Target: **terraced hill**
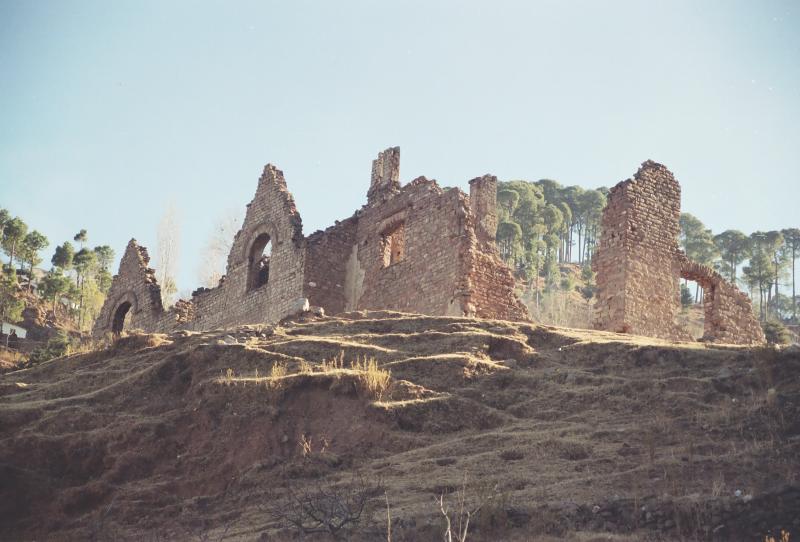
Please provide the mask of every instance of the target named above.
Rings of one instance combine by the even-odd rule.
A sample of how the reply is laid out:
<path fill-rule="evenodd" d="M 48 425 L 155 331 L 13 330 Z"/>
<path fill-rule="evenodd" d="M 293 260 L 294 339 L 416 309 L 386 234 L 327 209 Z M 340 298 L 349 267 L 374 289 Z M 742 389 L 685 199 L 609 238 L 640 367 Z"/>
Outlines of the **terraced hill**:
<path fill-rule="evenodd" d="M 765 533 L 783 528 L 800 537 L 800 355 L 797 349 L 756 349 L 668 343 L 643 338 L 505 322 L 373 312 L 214 332 L 127 336 L 105 350 L 63 358 L 0 376 L 0 540 L 283 540 L 305 536 L 309 539 L 387 540 L 387 517 L 391 517 L 391 540 L 442 540 L 448 515 L 453 531 L 469 517 L 469 540 L 764 540 Z"/>

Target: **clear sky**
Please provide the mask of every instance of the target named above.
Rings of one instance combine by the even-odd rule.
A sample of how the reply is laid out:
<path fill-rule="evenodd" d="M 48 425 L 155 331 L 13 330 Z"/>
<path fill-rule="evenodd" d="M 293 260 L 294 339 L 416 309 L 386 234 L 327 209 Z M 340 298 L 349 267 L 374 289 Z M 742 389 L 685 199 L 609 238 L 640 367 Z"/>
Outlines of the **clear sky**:
<path fill-rule="evenodd" d="M 263 166 L 270 161 L 283 170 L 302 216 L 306 235 L 347 216 L 365 202 L 372 158 L 387 146 L 401 146 L 401 181 L 425 175 L 445 185 L 466 188 L 468 179 L 490 172 L 502 180 L 552 178 L 568 185 L 610 186 L 631 175 L 648 158 L 667 164 L 683 186 L 683 209 L 700 217 L 713 231 L 774 229 L 800 225 L 800 2 L 790 1 L 441 1 L 270 1 L 242 2 L 0 0 L 0 204 L 48 236 L 53 246 L 86 227 L 92 244 L 111 244 L 119 255 L 132 236 L 155 252 L 156 224 L 171 201 L 181 210 L 180 291 L 197 286 L 198 254 L 217 218 L 250 202 Z"/>

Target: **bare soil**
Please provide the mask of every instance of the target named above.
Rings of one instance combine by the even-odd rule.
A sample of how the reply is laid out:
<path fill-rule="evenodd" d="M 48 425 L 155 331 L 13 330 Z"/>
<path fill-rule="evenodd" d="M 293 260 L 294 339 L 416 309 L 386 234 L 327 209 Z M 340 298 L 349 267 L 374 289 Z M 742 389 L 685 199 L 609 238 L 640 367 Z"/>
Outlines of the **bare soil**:
<path fill-rule="evenodd" d="M 349 487 L 368 496 L 359 522 L 335 533 L 347 540 L 387 540 L 387 501 L 393 540 L 442 540 L 445 519 L 434 500 L 440 498 L 456 520 L 462 494 L 466 510 L 481 509 L 470 518 L 469 540 L 580 540 L 585 541 L 694 540 L 759 541 L 783 528 L 800 537 L 800 354 L 798 349 L 750 348 L 670 343 L 645 338 L 498 321 L 422 316 L 385 312 L 357 313 L 331 318 L 304 319 L 275 326 L 245 326 L 233 330 L 165 335 L 130 335 L 105 350 L 62 358 L 0 376 L 0 540 L 329 540 L 329 534 L 303 534 L 291 524 L 292 502 Z M 392 375 L 386 390 L 371 392 L 349 362 L 371 358 Z"/>

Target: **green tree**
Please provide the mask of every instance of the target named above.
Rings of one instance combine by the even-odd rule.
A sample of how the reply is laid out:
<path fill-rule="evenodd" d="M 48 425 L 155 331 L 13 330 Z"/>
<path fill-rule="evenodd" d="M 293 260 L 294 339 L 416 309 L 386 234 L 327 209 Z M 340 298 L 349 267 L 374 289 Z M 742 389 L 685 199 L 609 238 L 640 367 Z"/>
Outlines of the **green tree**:
<path fill-rule="evenodd" d="M 684 284 L 680 284 L 680 296 L 681 305 L 684 309 L 688 307 L 694 302 L 694 296 L 691 292 L 689 288 Z"/>
<path fill-rule="evenodd" d="M 583 234 L 585 224 L 583 208 L 583 197 L 585 190 L 579 186 L 568 186 L 561 191 L 562 204 L 560 207 L 564 216 L 565 226 L 565 234 L 566 248 L 564 256 L 564 261 L 573 261 L 573 256 L 572 251 L 574 243 L 573 232 L 577 233 L 578 251 L 578 259 L 580 262 L 581 235 Z"/>
<path fill-rule="evenodd" d="M 566 201 L 560 201 L 556 206 L 562 214 L 562 222 L 558 233 L 561 243 L 559 249 L 559 261 L 570 261 L 571 259 L 573 220 L 573 214 L 572 209 Z"/>
<path fill-rule="evenodd" d="M 784 239 L 782 233 L 778 231 L 768 231 L 767 236 L 768 245 L 770 252 L 770 256 L 774 271 L 774 286 L 775 296 L 779 295 L 779 281 L 780 273 L 787 263 L 787 259 L 784 250 Z"/>
<path fill-rule="evenodd" d="M 49 242 L 46 236 L 35 230 L 26 235 L 20 248 L 20 252 L 22 259 L 28 262 L 29 266 L 29 288 L 32 292 L 33 282 L 33 271 L 34 267 L 42 262 L 39 252 L 48 246 Z"/>
<path fill-rule="evenodd" d="M 773 252 L 776 248 L 775 244 L 776 238 L 768 232 L 757 231 L 751 234 L 751 255 L 748 266 L 743 269 L 752 293 L 757 286 L 759 294 L 759 314 L 762 321 L 767 319 L 768 306 L 771 298 L 774 276 L 772 257 Z"/>
<path fill-rule="evenodd" d="M 544 265 L 544 270 L 546 279 L 546 285 L 551 288 L 556 282 L 559 275 L 558 260 L 558 252 L 564 225 L 563 214 L 559 208 L 553 204 L 547 204 L 543 212 L 543 223 L 547 232 L 544 236 L 544 240 L 547 248 Z"/>
<path fill-rule="evenodd" d="M 84 243 L 87 241 L 88 237 L 87 231 L 86 229 L 82 229 L 74 236 L 73 240 L 76 242 L 80 243 L 81 248 L 85 247 L 84 246 Z"/>
<path fill-rule="evenodd" d="M 42 280 L 40 286 L 41 293 L 44 298 L 52 301 L 52 309 L 55 316 L 56 311 L 56 302 L 59 297 L 66 294 L 70 288 L 71 282 L 68 277 L 55 270 L 48 273 Z"/>
<path fill-rule="evenodd" d="M 550 179 L 541 179 L 535 183 L 541 190 L 544 199 L 547 203 L 556 204 L 560 201 L 560 194 L 562 187 L 558 182 Z"/>
<path fill-rule="evenodd" d="M 24 303 L 18 296 L 16 278 L 13 273 L 6 275 L 0 276 L 0 323 L 5 322 L 18 322 L 22 317 L 22 312 L 24 308 Z M 4 330 L 6 334 L 6 346 L 8 346 L 8 331 Z"/>
<path fill-rule="evenodd" d="M 75 255 L 72 262 L 76 272 L 76 284 L 80 290 L 79 307 L 79 317 L 78 322 L 80 328 L 83 323 L 84 294 L 86 287 L 86 281 L 88 276 L 94 269 L 97 263 L 97 258 L 95 252 L 82 247 Z"/>
<path fill-rule="evenodd" d="M 28 226 L 18 217 L 6 221 L 3 228 L 2 242 L 2 246 L 9 258 L 9 265 L 13 269 L 13 261 L 16 254 L 17 250 L 27 234 Z"/>
<path fill-rule="evenodd" d="M 694 216 L 688 213 L 681 213 L 680 220 L 680 240 L 682 247 L 688 258 L 696 262 L 704 265 L 711 266 L 720 252 L 714 242 L 711 230 L 706 228 L 702 222 Z M 695 303 L 699 302 L 700 296 L 700 288 L 698 283 L 696 288 L 695 297 Z"/>
<path fill-rule="evenodd" d="M 64 331 L 60 330 L 56 336 L 49 339 L 46 344 L 37 348 L 31 352 L 30 361 L 34 363 L 38 363 L 51 360 L 69 354 L 72 348 L 72 341 Z"/>
<path fill-rule="evenodd" d="M 800 254 L 800 229 L 794 228 L 782 230 L 785 245 L 784 246 L 787 255 L 791 262 L 792 286 L 792 295 L 791 299 L 792 305 L 792 318 L 793 322 L 797 323 L 797 297 L 795 288 L 796 282 L 796 261 Z"/>
<path fill-rule="evenodd" d="M 0 208 L 0 244 L 2 241 L 5 225 L 11 218 L 10 213 L 4 208 Z M 0 266 L 0 274 L 2 274 L 2 266 Z"/>
<path fill-rule="evenodd" d="M 103 270 L 108 271 L 114 258 L 115 254 L 114 250 L 110 246 L 106 245 L 96 246 L 94 249 L 96 256 L 99 269 Z"/>
<path fill-rule="evenodd" d="M 499 189 L 497 195 L 497 203 L 499 208 L 504 214 L 506 218 L 511 217 L 519 202 L 520 198 L 519 192 L 511 189 Z"/>
<path fill-rule="evenodd" d="M 722 272 L 726 272 L 730 281 L 735 284 L 736 283 L 738 266 L 750 257 L 751 243 L 751 239 L 739 230 L 726 230 L 714 237 L 714 242 L 718 249 L 724 263 Z"/>
<path fill-rule="evenodd" d="M 500 254 L 504 261 L 512 266 L 516 264 L 516 259 L 521 245 L 522 231 L 520 226 L 515 222 L 504 221 L 499 224 L 497 232 L 497 241 Z"/>
<path fill-rule="evenodd" d="M 587 190 L 581 195 L 580 206 L 583 217 L 582 219 L 584 232 L 583 237 L 583 247 L 580 247 L 580 234 L 579 237 L 579 262 L 583 263 L 590 260 L 593 247 L 596 243 L 596 237 L 599 230 L 603 210 L 606 204 L 606 195 L 599 189 L 594 190 Z"/>
<path fill-rule="evenodd" d="M 63 271 L 66 271 L 72 268 L 73 260 L 75 252 L 72 244 L 66 241 L 61 245 L 56 247 L 55 252 L 51 260 L 52 264 Z"/>
<path fill-rule="evenodd" d="M 113 249 L 107 245 L 94 247 L 94 251 L 97 261 L 97 265 L 95 270 L 94 279 L 100 292 L 104 294 L 109 290 L 112 280 L 112 276 L 109 270 L 115 254 Z"/>
<path fill-rule="evenodd" d="M 751 234 L 751 238 L 753 245 L 753 254 L 767 259 L 769 263 L 771 273 L 769 282 L 762 286 L 762 289 L 766 288 L 766 298 L 761 300 L 768 308 L 773 295 L 773 286 L 775 295 L 779 293 L 778 288 L 780 274 L 787 261 L 783 252 L 784 239 L 781 233 L 777 231 L 758 231 Z M 764 315 L 765 319 L 769 315 L 765 313 Z"/>
<path fill-rule="evenodd" d="M 8 210 L 4 208 L 0 208 L 0 232 L 2 232 L 6 222 L 8 222 L 11 218 L 10 214 Z"/>

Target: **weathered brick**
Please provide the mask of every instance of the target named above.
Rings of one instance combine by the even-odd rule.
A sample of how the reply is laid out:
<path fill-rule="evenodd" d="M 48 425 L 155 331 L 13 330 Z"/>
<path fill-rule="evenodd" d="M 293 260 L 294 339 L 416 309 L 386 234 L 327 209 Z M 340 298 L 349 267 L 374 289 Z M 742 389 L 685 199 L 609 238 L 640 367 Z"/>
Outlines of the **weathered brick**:
<path fill-rule="evenodd" d="M 525 306 L 514 294 L 514 276 L 499 257 L 494 242 L 496 227 L 496 178 L 488 175 L 471 180 L 469 197 L 457 188 L 441 189 L 436 182 L 420 176 L 401 188 L 399 181 L 399 147 L 381 152 L 373 164 L 367 205 L 356 211 L 354 215 L 306 238 L 302 232 L 302 221 L 280 170 L 267 164 L 253 199 L 248 208 L 242 228 L 235 236 L 225 275 L 216 288 L 196 290 L 191 300 L 182 300 L 169 310 L 162 308 L 160 292 L 145 249 L 131 239 L 103 307 L 94 325 L 95 336 L 115 330 L 115 317 L 131 307 L 131 326 L 148 331 L 201 330 L 251 323 L 274 322 L 290 314 L 298 298 L 304 297 L 330 314 L 356 309 L 390 309 L 436 315 L 465 315 L 517 320 L 529 319 Z M 272 243 L 268 279 L 265 285 L 253 287 L 256 267 L 266 235 Z"/>
<path fill-rule="evenodd" d="M 620 183 L 610 190 L 606 207 L 603 213 L 601 238 L 592 262 L 597 278 L 598 287 L 594 326 L 599 329 L 657 337 L 672 340 L 690 340 L 690 335 L 675 323 L 680 306 L 679 279 L 696 280 L 704 289 L 704 340 L 737 344 L 759 344 L 765 342 L 762 330 L 753 314 L 750 298 L 708 267 L 689 260 L 678 245 L 680 210 L 680 186 L 666 166 L 647 160 L 633 178 Z"/>

